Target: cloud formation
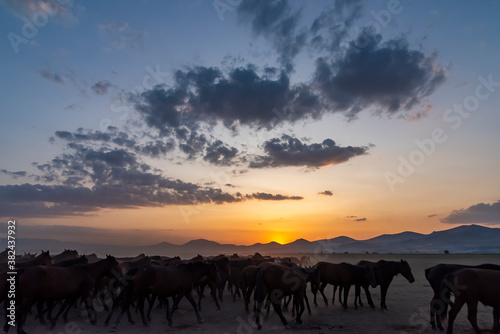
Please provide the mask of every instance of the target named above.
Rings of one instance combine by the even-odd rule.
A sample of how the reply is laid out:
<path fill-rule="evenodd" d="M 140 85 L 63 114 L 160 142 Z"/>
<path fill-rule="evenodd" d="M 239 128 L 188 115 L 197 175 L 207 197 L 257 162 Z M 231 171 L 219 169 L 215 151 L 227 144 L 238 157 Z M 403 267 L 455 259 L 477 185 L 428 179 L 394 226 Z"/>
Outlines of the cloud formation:
<path fill-rule="evenodd" d="M 322 143 L 304 144 L 299 139 L 286 135 L 279 138 L 274 138 L 265 142 L 263 146 L 267 155 L 257 156 L 250 162 L 249 167 L 254 168 L 276 167 L 295 166 L 304 166 L 316 168 L 343 163 L 356 156 L 366 154 L 369 147 L 356 147 L 350 146 L 344 147 L 338 146 L 332 139 L 325 139 Z"/>
<path fill-rule="evenodd" d="M 30 20 L 35 15 L 45 15 L 55 22 L 65 26 L 73 26 L 78 24 L 79 20 L 74 12 L 75 8 L 74 4 L 72 0 L 64 1 L 31 0 L 30 0 L 5 0 L 3 1 L 14 15 L 22 19 L 26 17 Z"/>
<path fill-rule="evenodd" d="M 333 196 L 333 195 L 332 191 L 328 190 L 323 191 L 317 193 L 320 195 L 331 196 Z"/>
<path fill-rule="evenodd" d="M 28 174 L 27 173 L 26 171 L 17 171 L 15 172 L 9 171 L 5 169 L 1 169 L 0 172 L 1 173 L 5 174 L 13 178 L 13 179 L 17 179 L 19 177 L 24 177 Z"/>
<path fill-rule="evenodd" d="M 106 95 L 110 87 L 112 87 L 112 83 L 107 80 L 101 80 L 97 82 L 90 88 L 94 91 L 95 94 L 100 95 Z"/>
<path fill-rule="evenodd" d="M 466 209 L 454 210 L 451 213 L 451 214 L 441 219 L 441 223 L 456 224 L 486 224 L 495 225 L 500 224 L 500 200 L 496 202 L 491 204 L 487 203 L 479 203 L 471 206 Z"/>
<path fill-rule="evenodd" d="M 350 42 L 344 56 L 339 59 L 330 59 L 323 57 L 317 58 L 314 82 L 328 101 L 333 110 L 342 112 L 352 119 L 361 111 L 368 108 L 374 108 L 381 114 L 392 115 L 400 111 L 407 111 L 423 103 L 445 80 L 445 70 L 436 61 L 436 55 L 426 57 L 422 52 L 410 49 L 408 43 L 405 38 L 394 39 L 386 42 L 382 42 L 382 36 L 373 34 L 368 28 L 361 32 L 367 44 L 361 48 L 357 43 L 361 36 Z"/>

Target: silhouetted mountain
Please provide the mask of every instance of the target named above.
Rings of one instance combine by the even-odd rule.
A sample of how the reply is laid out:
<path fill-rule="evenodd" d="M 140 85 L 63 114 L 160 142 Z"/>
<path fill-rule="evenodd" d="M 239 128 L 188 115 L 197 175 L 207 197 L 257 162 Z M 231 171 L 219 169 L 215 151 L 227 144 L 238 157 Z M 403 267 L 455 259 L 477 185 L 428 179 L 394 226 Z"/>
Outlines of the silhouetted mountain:
<path fill-rule="evenodd" d="M 191 257 L 197 254 L 210 255 L 239 253 L 244 255 L 259 252 L 263 254 L 323 253 L 363 253 L 367 252 L 390 253 L 442 253 L 446 250 L 452 253 L 500 253 L 500 229 L 474 225 L 466 225 L 442 231 L 436 231 L 429 234 L 423 234 L 412 232 L 404 232 L 396 234 L 386 234 L 366 240 L 357 240 L 344 236 L 314 241 L 299 239 L 284 245 L 274 242 L 264 244 L 258 243 L 248 246 L 228 244 L 220 244 L 216 242 L 204 239 L 193 240 L 181 245 L 164 242 L 155 245 L 135 246 L 116 246 L 100 244 L 88 244 L 45 239 L 19 239 L 16 245 L 17 253 L 26 252 L 38 252 L 49 249 L 53 255 L 65 249 L 77 249 L 81 254 L 96 253 L 102 256 L 107 253 L 113 254 L 117 256 L 131 256 L 141 253 L 171 256 L 178 255 L 185 258 Z M 1 239 L 0 244 L 1 249 L 6 247 L 6 239 Z"/>

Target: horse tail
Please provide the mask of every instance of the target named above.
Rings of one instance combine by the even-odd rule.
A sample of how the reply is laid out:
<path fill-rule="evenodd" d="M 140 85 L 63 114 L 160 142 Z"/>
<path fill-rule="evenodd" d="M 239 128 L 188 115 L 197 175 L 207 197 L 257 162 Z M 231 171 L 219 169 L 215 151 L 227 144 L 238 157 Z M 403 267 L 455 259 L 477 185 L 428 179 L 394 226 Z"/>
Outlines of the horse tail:
<path fill-rule="evenodd" d="M 439 299 L 442 303 L 443 306 L 442 309 L 440 307 L 440 317 L 442 322 L 446 320 L 447 316 L 447 311 L 448 305 L 452 305 L 451 298 L 450 300 L 452 290 L 451 289 L 452 280 L 453 282 L 454 273 L 450 273 L 443 278 L 439 289 Z"/>

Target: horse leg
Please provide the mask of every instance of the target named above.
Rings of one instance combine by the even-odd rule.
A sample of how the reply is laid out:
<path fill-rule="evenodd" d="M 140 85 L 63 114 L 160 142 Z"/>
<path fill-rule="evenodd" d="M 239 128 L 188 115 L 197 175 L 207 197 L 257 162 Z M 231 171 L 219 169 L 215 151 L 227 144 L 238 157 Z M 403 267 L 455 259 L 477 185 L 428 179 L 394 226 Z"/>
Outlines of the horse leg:
<path fill-rule="evenodd" d="M 342 305 L 342 298 L 343 286 L 341 285 L 339 285 L 339 289 L 338 300 L 341 305 Z"/>
<path fill-rule="evenodd" d="M 86 295 L 83 299 L 85 304 L 85 307 L 88 313 L 89 320 L 92 325 L 96 325 L 97 321 L 97 314 L 93 306 L 92 301 L 90 295 Z M 93 319 L 92 317 L 93 315 Z"/>
<path fill-rule="evenodd" d="M 203 286 L 198 287 L 197 291 L 198 295 L 198 301 L 197 306 L 199 311 L 201 311 L 201 301 L 204 296 L 204 293 L 205 285 L 201 285 Z"/>
<path fill-rule="evenodd" d="M 198 323 L 203 323 L 203 320 L 196 306 L 196 304 L 192 296 L 192 291 L 190 290 L 186 293 L 186 297 L 193 307 L 194 308 Z"/>
<path fill-rule="evenodd" d="M 320 292 L 324 300 L 325 304 L 325 306 L 328 306 L 328 301 L 326 295 L 324 294 L 324 290 L 328 283 L 324 282 L 323 282 L 319 288 L 319 292 Z"/>
<path fill-rule="evenodd" d="M 473 301 L 467 302 L 468 316 L 467 318 L 477 334 L 480 334 L 481 332 L 477 324 L 477 308 L 478 304 L 477 300 L 475 301 Z"/>
<path fill-rule="evenodd" d="M 368 303 L 372 309 L 374 309 L 374 305 L 373 300 L 370 293 L 368 285 L 364 285 L 363 288 L 365 292 L 365 293 Z M 361 303 L 361 298 L 359 295 L 360 301 Z"/>
<path fill-rule="evenodd" d="M 141 296 L 138 300 L 137 303 L 137 307 L 139 310 L 143 324 L 145 325 L 143 326 L 148 326 L 148 321 L 147 323 L 146 317 L 144 312 L 145 296 Z"/>
<path fill-rule="evenodd" d="M 456 298 L 449 312 L 448 326 L 447 330 L 447 334 L 453 334 L 453 324 L 456 317 L 465 302 L 460 298 Z"/>
<path fill-rule="evenodd" d="M 356 284 L 355 287 L 355 297 L 354 304 L 356 311 L 358 308 L 357 301 L 359 298 L 359 304 L 361 308 L 363 305 L 361 301 L 360 294 L 360 285 Z"/>
<path fill-rule="evenodd" d="M 381 309 L 383 310 L 387 310 L 386 302 L 386 298 L 388 287 L 388 286 L 384 284 L 385 285 L 381 285 Z"/>
<path fill-rule="evenodd" d="M 292 296 L 290 296 L 292 295 L 288 296 L 288 302 L 286 297 L 284 298 L 284 302 L 283 306 L 282 311 L 288 311 L 288 308 L 289 304 L 292 300 Z M 293 307 L 292 310 L 293 312 Z"/>
<path fill-rule="evenodd" d="M 220 305 L 218 301 L 217 294 L 217 290 L 216 283 L 212 282 L 210 284 L 211 291 L 211 295 L 214 300 L 215 304 L 217 308 L 217 310 L 219 310 L 221 309 Z M 200 307 L 200 312 L 201 310 L 201 305 Z"/>
<path fill-rule="evenodd" d="M 297 299 L 297 306 L 296 323 L 300 325 L 302 322 L 301 317 L 303 313 L 305 308 L 304 305 L 304 299 L 306 300 L 307 304 L 308 308 L 309 307 L 305 293 L 304 292 L 304 297 L 295 296 L 294 297 L 294 301 L 295 303 L 295 299 Z"/>
<path fill-rule="evenodd" d="M 289 326 L 287 322 L 282 313 L 281 308 L 281 298 L 279 299 L 271 302 L 275 311 L 278 315 L 281 321 L 287 330 L 289 327 Z"/>
<path fill-rule="evenodd" d="M 62 304 L 58 312 L 54 318 L 51 317 L 51 309 L 49 309 L 49 319 L 51 323 L 51 324 L 50 328 L 53 329 L 54 328 L 59 317 L 68 307 L 70 305 L 72 305 L 72 302 L 71 304 L 69 303 L 75 299 L 76 298 L 66 298 L 66 299 Z"/>
<path fill-rule="evenodd" d="M 311 314 L 311 309 L 309 304 L 307 295 L 308 294 L 304 293 L 304 297 L 306 305 L 308 310 L 308 314 L 311 315 L 312 313 Z"/>
<path fill-rule="evenodd" d="M 495 307 L 493 311 L 493 321 L 494 323 L 493 328 L 494 334 L 499 334 L 500 330 L 500 307 Z"/>
<path fill-rule="evenodd" d="M 343 306 L 344 310 L 347 310 L 348 308 L 347 301 L 350 288 L 350 285 L 346 285 L 343 287 L 344 291 L 344 297 Z"/>
<path fill-rule="evenodd" d="M 157 295 L 155 294 L 154 293 L 150 299 L 148 299 L 148 303 L 147 320 L 150 321 L 151 321 L 151 315 L 150 317 L 151 311 L 152 309 L 156 300 Z"/>
<path fill-rule="evenodd" d="M 46 323 L 43 316 L 43 308 L 44 300 L 40 300 L 36 303 L 37 305 L 37 312 L 39 320 L 41 325 L 46 325 Z M 52 301 L 48 301 L 47 304 L 50 310 L 51 306 L 52 308 L 51 302 L 52 304 Z"/>
<path fill-rule="evenodd" d="M 333 290 L 332 301 L 332 305 L 334 305 L 335 300 L 335 296 L 337 289 L 338 286 L 336 285 L 334 285 Z M 339 295 L 341 292 L 342 291 L 339 291 Z"/>
<path fill-rule="evenodd" d="M 257 327 L 259 330 L 262 329 L 262 326 L 260 322 L 260 316 L 262 308 L 263 302 L 264 301 L 258 300 L 257 301 L 257 297 L 254 302 L 254 315 Z"/>

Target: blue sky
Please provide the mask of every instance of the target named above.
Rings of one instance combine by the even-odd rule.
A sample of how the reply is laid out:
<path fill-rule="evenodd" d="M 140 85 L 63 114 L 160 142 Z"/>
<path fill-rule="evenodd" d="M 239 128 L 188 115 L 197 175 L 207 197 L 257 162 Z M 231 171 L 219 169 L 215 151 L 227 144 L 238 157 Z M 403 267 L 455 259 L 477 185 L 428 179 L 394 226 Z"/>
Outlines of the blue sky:
<path fill-rule="evenodd" d="M 151 241 L 205 237 L 228 242 L 247 231 L 247 238 L 237 237 L 239 242 L 289 240 L 303 236 L 311 239 L 341 234 L 363 237 L 409 230 L 428 232 L 464 223 L 500 224 L 498 127 L 500 44 L 497 39 L 499 2 L 431 1 L 169 1 L 3 1 L 0 14 L 2 69 L 2 113 L 0 125 L 0 183 L 0 216 L 21 219 L 28 225 L 65 225 L 112 229 L 131 229 L 138 216 L 148 218 L 139 228 L 152 231 Z M 417 142 L 428 142 L 437 128 L 442 140 L 423 156 Z M 479 102 L 466 117 L 447 110 L 458 104 Z M 402 160 L 421 159 L 406 176 L 398 172 Z M 305 219 L 314 227 L 308 232 L 300 228 Z M 487 98 L 477 100 L 478 89 Z M 332 196 L 319 194 L 328 190 Z"/>

